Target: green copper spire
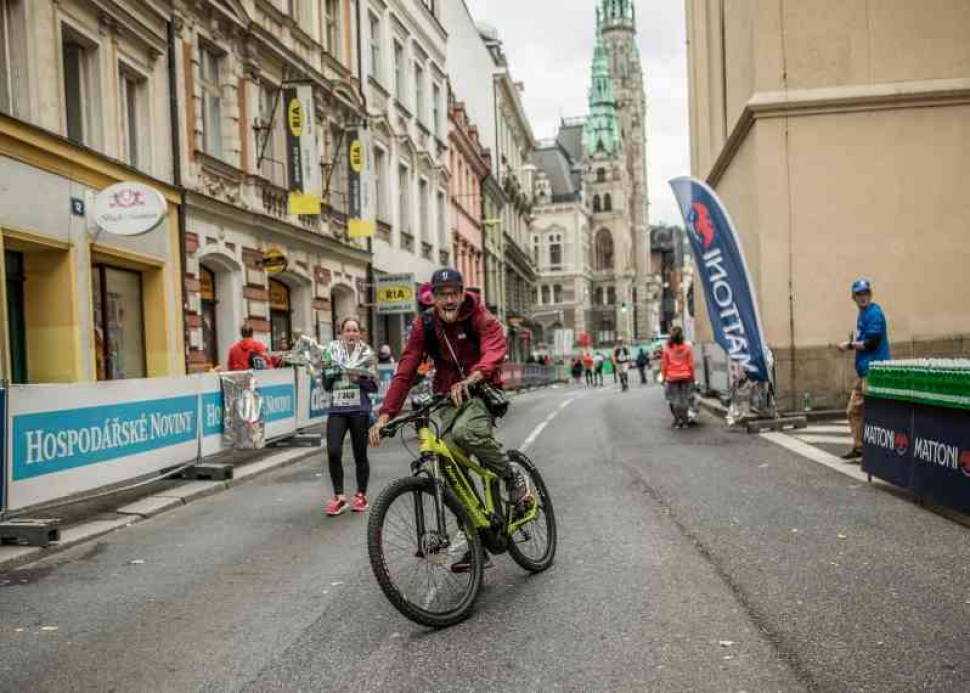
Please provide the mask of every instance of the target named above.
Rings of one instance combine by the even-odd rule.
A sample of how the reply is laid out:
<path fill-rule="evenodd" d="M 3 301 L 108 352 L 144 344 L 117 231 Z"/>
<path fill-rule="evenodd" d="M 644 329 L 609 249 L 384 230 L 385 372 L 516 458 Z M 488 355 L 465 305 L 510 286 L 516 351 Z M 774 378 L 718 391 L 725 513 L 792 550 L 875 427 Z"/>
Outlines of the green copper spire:
<path fill-rule="evenodd" d="M 635 11 L 633 0 L 600 0 L 598 9 L 605 23 L 610 24 L 628 22 L 635 22 Z"/>
<path fill-rule="evenodd" d="M 589 91 L 589 115 L 584 126 L 583 141 L 587 154 L 593 154 L 600 150 L 610 153 L 615 152 L 620 143 L 620 139 L 615 102 L 608 58 L 601 31 L 602 15 L 601 9 L 597 7 L 597 36 L 592 65 L 592 79 Z M 604 4 L 609 4 L 610 0 L 603 0 Z"/>

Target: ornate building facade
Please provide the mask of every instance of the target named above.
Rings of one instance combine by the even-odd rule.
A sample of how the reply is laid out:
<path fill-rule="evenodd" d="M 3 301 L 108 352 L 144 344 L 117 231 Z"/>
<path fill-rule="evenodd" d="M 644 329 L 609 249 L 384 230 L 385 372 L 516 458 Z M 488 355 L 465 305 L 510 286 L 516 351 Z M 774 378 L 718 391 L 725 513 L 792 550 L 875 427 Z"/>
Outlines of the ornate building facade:
<path fill-rule="evenodd" d="M 658 282 L 651 272 L 646 173 L 645 97 L 642 72 L 636 40 L 636 18 L 632 0 L 601 0 L 596 11 L 596 42 L 592 64 L 588 115 L 583 120 L 563 120 L 557 138 L 542 143 L 537 151 L 536 202 L 532 239 L 533 256 L 540 268 L 540 279 L 533 297 L 533 316 L 543 327 L 544 342 L 550 347 L 588 339 L 592 345 L 607 346 L 621 336 L 629 340 L 643 340 L 659 329 Z"/>
<path fill-rule="evenodd" d="M 367 243 L 347 235 L 347 131 L 360 121 L 363 109 L 358 68 L 356 25 L 349 0 L 277 2 L 258 0 L 251 2 L 176 2 L 173 23 L 174 70 L 178 103 L 177 158 L 180 183 L 185 187 L 185 318 L 191 371 L 226 365 L 227 353 L 244 321 L 253 326 L 257 338 L 276 349 L 283 349 L 301 332 L 325 341 L 332 337 L 337 320 L 351 314 L 367 318 Z M 295 81 L 312 84 L 315 128 L 322 171 L 324 204 L 320 216 L 290 214 L 287 207 L 289 182 L 282 87 Z M 286 258 L 282 271 L 268 272 L 263 259 L 270 250 Z"/>

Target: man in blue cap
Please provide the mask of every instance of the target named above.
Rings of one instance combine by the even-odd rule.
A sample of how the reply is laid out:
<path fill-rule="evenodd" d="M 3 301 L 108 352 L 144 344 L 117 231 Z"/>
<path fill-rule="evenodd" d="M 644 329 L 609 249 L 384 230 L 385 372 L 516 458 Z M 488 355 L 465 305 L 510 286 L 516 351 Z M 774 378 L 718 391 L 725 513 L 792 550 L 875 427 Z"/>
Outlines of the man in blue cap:
<path fill-rule="evenodd" d="M 871 363 L 891 359 L 887 320 L 881 307 L 872 301 L 872 285 L 868 279 L 860 278 L 853 283 L 851 289 L 853 299 L 859 310 L 854 338 L 839 346 L 842 350 L 855 352 L 856 382 L 850 394 L 847 410 L 847 415 L 853 435 L 853 448 L 842 457 L 846 460 L 856 460 L 862 458 L 863 416 L 864 398 L 869 370 Z"/>

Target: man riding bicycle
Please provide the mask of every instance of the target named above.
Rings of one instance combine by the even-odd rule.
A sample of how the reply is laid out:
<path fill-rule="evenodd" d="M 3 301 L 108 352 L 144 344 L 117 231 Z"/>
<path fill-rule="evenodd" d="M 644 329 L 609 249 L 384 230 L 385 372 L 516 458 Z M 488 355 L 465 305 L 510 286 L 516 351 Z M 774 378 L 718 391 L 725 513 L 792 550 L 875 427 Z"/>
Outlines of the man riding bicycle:
<path fill-rule="evenodd" d="M 451 268 L 434 271 L 431 281 L 434 305 L 414 320 L 409 338 L 376 421 L 370 431 L 371 446 L 378 447 L 381 441 L 380 430 L 399 412 L 414 381 L 418 367 L 427 354 L 434 360 L 434 391 L 440 394 L 449 393 L 452 405 L 440 411 L 440 429 L 442 437 L 447 443 L 476 456 L 480 463 L 504 480 L 511 503 L 522 506 L 528 502 L 528 488 L 524 477 L 511 467 L 508 456 L 494 436 L 494 419 L 473 387 L 481 383 L 501 388 L 501 366 L 506 354 L 506 339 L 501 323 L 485 309 L 478 296 L 464 291 L 462 274 Z"/>

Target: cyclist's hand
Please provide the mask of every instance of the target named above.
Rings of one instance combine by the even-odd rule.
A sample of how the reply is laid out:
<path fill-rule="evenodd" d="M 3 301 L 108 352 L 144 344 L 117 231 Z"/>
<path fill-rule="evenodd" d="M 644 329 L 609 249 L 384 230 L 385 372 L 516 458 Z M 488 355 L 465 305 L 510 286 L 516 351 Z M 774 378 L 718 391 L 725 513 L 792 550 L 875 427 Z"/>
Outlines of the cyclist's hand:
<path fill-rule="evenodd" d="M 483 380 L 483 376 L 481 372 L 475 371 L 467 378 L 453 385 L 450 390 L 450 396 L 455 407 L 460 408 L 465 401 L 470 398 L 469 388 Z"/>
<path fill-rule="evenodd" d="M 388 423 L 389 419 L 388 415 L 384 414 L 381 414 L 375 423 L 370 429 L 369 433 L 370 445 L 375 448 L 380 446 L 381 442 L 381 429 Z"/>

